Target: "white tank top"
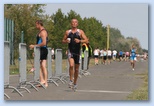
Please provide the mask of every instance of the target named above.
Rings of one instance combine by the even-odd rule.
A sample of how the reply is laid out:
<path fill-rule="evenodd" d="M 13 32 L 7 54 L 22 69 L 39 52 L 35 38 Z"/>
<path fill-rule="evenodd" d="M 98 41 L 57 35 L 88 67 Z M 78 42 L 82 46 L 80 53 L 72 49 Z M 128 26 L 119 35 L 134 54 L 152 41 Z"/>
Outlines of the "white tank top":
<path fill-rule="evenodd" d="M 94 52 L 94 55 L 99 55 L 98 50 L 97 48 Z"/>
<path fill-rule="evenodd" d="M 107 52 L 108 56 L 111 56 L 111 50 L 108 50 Z"/>

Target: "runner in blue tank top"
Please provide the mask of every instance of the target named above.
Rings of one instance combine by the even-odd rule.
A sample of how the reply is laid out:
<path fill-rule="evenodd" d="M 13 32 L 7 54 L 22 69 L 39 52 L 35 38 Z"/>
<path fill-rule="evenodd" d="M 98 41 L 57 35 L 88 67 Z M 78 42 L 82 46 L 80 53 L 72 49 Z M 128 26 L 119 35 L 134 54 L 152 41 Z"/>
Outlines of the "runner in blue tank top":
<path fill-rule="evenodd" d="M 130 60 L 132 68 L 133 71 L 135 66 L 135 61 L 136 53 L 135 46 L 133 44 L 132 47 L 130 51 Z"/>
<path fill-rule="evenodd" d="M 71 22 L 71 27 L 72 27 L 71 29 L 66 31 L 62 41 L 63 43 L 67 43 L 68 45 L 68 53 L 67 51 L 69 64 L 70 65 L 69 68 L 70 81 L 69 86 L 71 88 L 76 89 L 77 80 L 79 71 L 79 67 L 81 59 L 80 56 L 80 49 L 81 51 L 80 47 L 81 43 L 87 43 L 88 41 L 88 40 L 83 30 L 79 29 L 77 29 L 78 24 L 78 20 L 76 19 L 72 19 Z M 74 76 L 74 80 L 73 82 L 73 78 Z"/>
<path fill-rule="evenodd" d="M 36 28 L 40 31 L 39 32 L 37 35 L 37 41 L 35 45 L 31 45 L 29 46 L 32 50 L 35 46 L 39 46 L 40 48 L 40 69 L 41 67 L 40 74 L 40 83 L 45 85 L 46 88 L 48 86 L 47 79 L 47 74 L 46 63 L 48 51 L 47 48 L 48 34 L 44 27 L 43 26 L 43 22 L 40 20 L 38 20 L 34 23 L 36 24 Z M 40 86 L 42 85 L 37 85 Z"/>

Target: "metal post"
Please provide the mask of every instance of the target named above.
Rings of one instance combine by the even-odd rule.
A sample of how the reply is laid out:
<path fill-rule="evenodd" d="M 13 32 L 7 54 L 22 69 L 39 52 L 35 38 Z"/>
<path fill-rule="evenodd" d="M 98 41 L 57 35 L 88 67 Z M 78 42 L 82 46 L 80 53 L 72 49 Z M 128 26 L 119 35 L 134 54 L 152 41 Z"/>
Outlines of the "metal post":
<path fill-rule="evenodd" d="M 9 41 L 5 41 L 4 44 L 4 85 L 7 85 L 5 86 L 9 85 L 9 74 L 10 60 L 10 45 Z"/>
<path fill-rule="evenodd" d="M 34 81 L 38 81 L 39 80 L 40 70 L 40 47 L 34 47 L 34 69 L 35 67 L 34 76 Z"/>
<path fill-rule="evenodd" d="M 19 77 L 20 76 L 18 89 L 23 89 L 27 91 L 29 94 L 30 92 L 25 86 L 25 85 L 29 85 L 35 89 L 37 92 L 38 90 L 32 83 L 28 82 L 27 81 L 27 69 L 26 71 L 27 67 L 26 68 L 27 64 L 27 50 L 26 46 L 28 46 L 24 43 L 19 43 L 19 75 L 20 73 Z"/>
<path fill-rule="evenodd" d="M 10 20 L 6 19 L 6 41 L 9 41 L 8 37 L 9 39 L 9 23 L 8 25 L 9 21 Z"/>
<path fill-rule="evenodd" d="M 21 43 L 24 43 L 24 33 L 25 32 L 21 31 Z"/>
<path fill-rule="evenodd" d="M 14 57 L 14 21 L 12 21 L 12 64 L 15 64 Z"/>
<path fill-rule="evenodd" d="M 14 91 L 16 91 L 20 96 L 24 96 L 19 92 L 19 90 L 14 87 L 9 85 L 9 80 L 10 74 L 9 76 L 10 69 L 9 71 L 10 61 L 10 46 L 9 45 L 11 44 L 7 41 L 5 41 L 4 44 L 4 89 L 14 89 Z"/>
<path fill-rule="evenodd" d="M 56 65 L 55 69 L 56 71 L 56 75 L 61 75 L 62 73 L 62 49 L 56 49 L 56 64 L 54 65 Z"/>
<path fill-rule="evenodd" d="M 13 42 L 14 36 L 14 23 L 11 19 L 9 23 L 10 24 L 9 33 L 9 37 L 10 39 L 9 40 L 11 45 L 10 46 L 11 53 L 10 56 L 11 54 L 11 59 L 10 64 L 13 65 L 14 63 L 14 46 Z"/>
<path fill-rule="evenodd" d="M 26 69 L 27 61 L 27 57 L 26 44 L 22 43 L 19 43 L 19 66 L 20 78 L 20 82 L 26 82 L 27 78 L 26 74 L 27 75 L 26 71 L 27 73 Z"/>
<path fill-rule="evenodd" d="M 109 33 L 110 25 L 107 25 L 107 51 L 109 47 L 109 40 L 110 34 Z"/>
<path fill-rule="evenodd" d="M 85 50 L 84 53 L 84 63 L 83 70 L 87 70 L 88 57 L 88 51 Z"/>
<path fill-rule="evenodd" d="M 19 75 L 20 73 L 19 78 L 20 76 L 19 81 L 19 87 L 18 85 L 17 89 L 23 89 L 27 91 L 29 93 L 31 92 L 26 88 L 21 86 L 24 85 L 25 85 L 27 81 L 27 72 L 26 68 L 27 64 L 27 55 L 26 44 L 22 43 L 19 43 Z"/>
<path fill-rule="evenodd" d="M 47 78 L 48 82 L 52 82 L 57 86 L 59 86 L 57 82 L 56 84 L 56 81 L 53 80 L 52 67 L 52 60 L 51 55 L 52 57 L 51 52 L 51 48 L 48 48 L 48 54 L 47 61 L 47 65 L 48 69 L 47 67 L 48 73 L 48 80 Z"/>
<path fill-rule="evenodd" d="M 83 75 L 87 76 L 85 75 L 91 75 L 91 73 L 87 71 L 88 69 L 88 51 L 85 50 L 84 53 L 84 65 L 83 70 L 84 68 Z"/>
<path fill-rule="evenodd" d="M 4 41 L 9 41 L 10 43 L 10 63 L 11 65 L 15 64 L 14 61 L 14 43 L 13 45 L 14 39 L 14 21 L 6 18 L 4 18 Z"/>
<path fill-rule="evenodd" d="M 66 81 L 62 78 L 64 78 L 64 74 L 62 72 L 62 49 L 56 49 L 56 51 L 55 56 L 56 54 L 55 61 L 55 70 L 56 70 L 55 74 L 55 78 L 56 78 L 62 82 L 62 83 L 66 83 L 63 81 Z M 66 74 L 65 75 L 66 77 Z"/>
<path fill-rule="evenodd" d="M 4 41 L 6 41 L 6 35 L 7 33 L 6 31 L 7 27 L 6 29 L 7 24 L 6 26 L 7 22 L 7 20 L 8 19 L 4 18 Z"/>

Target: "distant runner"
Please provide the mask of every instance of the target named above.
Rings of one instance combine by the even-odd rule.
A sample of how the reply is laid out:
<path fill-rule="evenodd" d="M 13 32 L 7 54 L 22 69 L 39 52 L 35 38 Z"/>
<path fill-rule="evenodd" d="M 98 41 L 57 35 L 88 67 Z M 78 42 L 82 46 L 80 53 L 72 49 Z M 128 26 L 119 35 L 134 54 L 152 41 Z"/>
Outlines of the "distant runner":
<path fill-rule="evenodd" d="M 132 68 L 133 72 L 134 71 L 135 63 L 136 53 L 135 46 L 133 44 L 132 47 L 130 51 L 130 60 Z"/>

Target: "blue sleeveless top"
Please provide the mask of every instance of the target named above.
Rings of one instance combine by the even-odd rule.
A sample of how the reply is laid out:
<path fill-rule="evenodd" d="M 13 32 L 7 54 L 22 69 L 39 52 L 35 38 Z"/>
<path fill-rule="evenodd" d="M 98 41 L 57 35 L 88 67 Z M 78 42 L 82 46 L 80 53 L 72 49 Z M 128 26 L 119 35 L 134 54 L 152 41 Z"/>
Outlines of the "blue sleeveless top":
<path fill-rule="evenodd" d="M 121 51 L 120 50 L 119 55 L 123 55 L 123 52 Z"/>
<path fill-rule="evenodd" d="M 135 49 L 132 49 L 131 52 L 131 56 L 135 56 Z"/>
<path fill-rule="evenodd" d="M 47 30 L 43 29 L 37 34 L 37 40 L 36 44 L 41 44 L 42 43 L 42 39 L 39 35 L 41 31 L 45 30 L 45 31 Z M 42 46 L 42 47 L 47 48 L 48 37 L 46 37 L 46 46 Z"/>

